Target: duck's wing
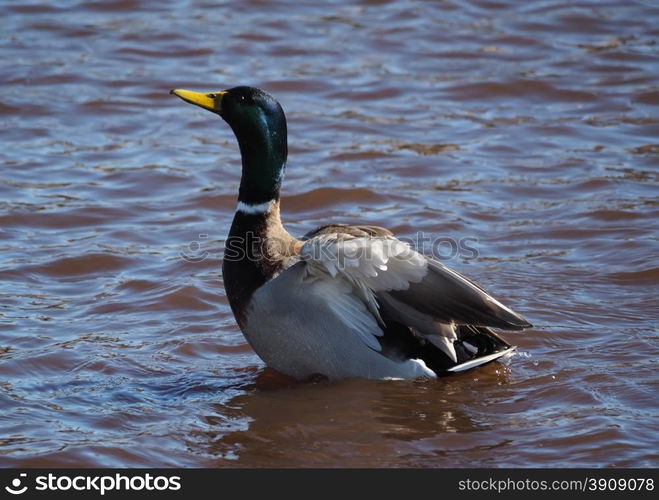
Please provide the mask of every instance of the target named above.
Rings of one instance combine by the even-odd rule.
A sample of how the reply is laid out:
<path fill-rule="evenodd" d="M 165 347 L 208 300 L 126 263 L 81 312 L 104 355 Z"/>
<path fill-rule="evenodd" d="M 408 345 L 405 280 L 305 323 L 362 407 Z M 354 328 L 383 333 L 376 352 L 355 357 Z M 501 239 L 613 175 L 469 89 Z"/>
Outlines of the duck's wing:
<path fill-rule="evenodd" d="M 431 317 L 437 321 L 449 323 L 498 328 L 509 330 L 520 330 L 532 326 L 529 322 L 494 298 L 474 282 L 433 259 L 424 257 L 426 262 L 426 272 L 421 280 L 417 282 L 410 282 L 408 287 L 401 289 L 391 289 L 383 291 L 396 303 L 401 303 Z"/>
<path fill-rule="evenodd" d="M 328 225 L 310 233 L 301 250 L 301 256 L 308 264 L 310 273 L 317 275 L 330 274 L 333 278 L 339 275 L 361 288 L 367 287 L 378 295 L 386 296 L 386 301 L 393 307 L 410 307 L 419 313 L 441 322 L 515 330 L 520 330 L 533 325 L 494 298 L 474 282 L 433 259 L 425 257 L 414 250 L 406 243 L 395 238 L 389 230 L 375 226 Z"/>
<path fill-rule="evenodd" d="M 306 264 L 306 271 L 310 279 L 345 281 L 351 285 L 354 294 L 367 306 L 368 310 L 378 321 L 386 335 L 380 339 L 380 346 L 393 343 L 408 344 L 406 349 L 411 356 L 427 350 L 424 346 L 429 342 L 449 357 L 441 364 L 444 371 L 457 371 L 484 363 L 505 353 L 511 347 L 487 327 L 517 330 L 532 326 L 526 320 L 502 304 L 473 282 L 435 260 L 427 258 L 410 248 L 408 244 L 394 238 L 388 230 L 374 226 L 354 226 L 332 225 L 320 228 L 309 236 L 300 251 L 300 257 Z M 402 332 L 413 339 L 404 338 Z M 396 333 L 391 335 L 393 325 Z"/>

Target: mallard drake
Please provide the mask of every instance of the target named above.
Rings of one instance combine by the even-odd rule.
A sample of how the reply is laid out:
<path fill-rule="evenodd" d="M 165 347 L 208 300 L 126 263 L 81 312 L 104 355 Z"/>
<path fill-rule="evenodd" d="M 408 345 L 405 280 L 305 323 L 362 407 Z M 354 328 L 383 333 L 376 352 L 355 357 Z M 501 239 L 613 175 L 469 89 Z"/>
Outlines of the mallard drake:
<path fill-rule="evenodd" d="M 227 122 L 236 136 L 242 158 L 242 172 L 237 208 L 227 240 L 222 270 L 225 288 L 233 314 L 247 341 L 266 364 L 284 374 L 300 379 L 322 376 L 332 379 L 355 377 L 374 379 L 432 377 L 459 372 L 479 366 L 512 353 L 515 348 L 490 328 L 520 330 L 532 325 L 495 299 L 475 283 L 440 263 L 415 251 L 385 228 L 363 225 L 326 224 L 298 240 L 287 232 L 280 219 L 280 189 L 287 159 L 287 123 L 282 107 L 271 95 L 257 88 L 240 86 L 219 92 L 201 93 L 178 89 L 170 92 L 187 102 L 215 113 Z"/>

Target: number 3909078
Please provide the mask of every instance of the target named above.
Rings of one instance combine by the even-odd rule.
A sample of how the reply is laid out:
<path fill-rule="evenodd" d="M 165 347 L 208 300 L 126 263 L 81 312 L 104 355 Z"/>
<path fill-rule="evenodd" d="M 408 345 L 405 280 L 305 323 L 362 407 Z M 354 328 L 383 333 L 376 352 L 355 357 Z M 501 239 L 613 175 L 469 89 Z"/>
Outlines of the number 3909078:
<path fill-rule="evenodd" d="M 588 481 L 588 491 L 653 491 L 655 486 L 653 478 L 590 478 Z"/>

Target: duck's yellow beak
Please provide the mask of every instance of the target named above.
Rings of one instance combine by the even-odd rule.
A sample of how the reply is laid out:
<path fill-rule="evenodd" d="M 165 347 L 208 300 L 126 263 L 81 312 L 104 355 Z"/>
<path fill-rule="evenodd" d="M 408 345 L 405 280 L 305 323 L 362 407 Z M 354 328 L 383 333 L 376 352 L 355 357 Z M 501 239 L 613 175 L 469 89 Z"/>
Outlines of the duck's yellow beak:
<path fill-rule="evenodd" d="M 205 109 L 219 114 L 222 110 L 221 104 L 223 96 L 228 92 L 222 91 L 207 93 L 202 93 L 179 89 L 173 89 L 169 93 L 179 97 L 185 101 Z"/>

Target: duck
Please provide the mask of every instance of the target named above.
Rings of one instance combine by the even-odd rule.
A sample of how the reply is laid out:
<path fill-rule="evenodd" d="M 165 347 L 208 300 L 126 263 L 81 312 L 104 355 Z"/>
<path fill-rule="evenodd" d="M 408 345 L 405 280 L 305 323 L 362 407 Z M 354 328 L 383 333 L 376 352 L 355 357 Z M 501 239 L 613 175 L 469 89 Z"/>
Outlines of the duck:
<path fill-rule="evenodd" d="M 235 319 L 247 342 L 266 365 L 283 374 L 302 381 L 319 377 L 333 380 L 349 378 L 386 379 L 436 378 L 471 370 L 496 360 L 508 359 L 516 350 L 496 330 L 522 330 L 533 325 L 496 299 L 475 282 L 432 258 L 418 252 L 387 229 L 377 226 L 329 222 L 299 238 L 294 237 L 285 228 L 280 217 L 280 191 L 288 157 L 287 121 L 281 104 L 266 91 L 251 86 L 239 86 L 216 92 L 203 92 L 175 89 L 169 92 L 185 101 L 220 116 L 233 131 L 240 151 L 242 167 L 236 211 L 226 240 L 222 268 L 225 291 Z"/>

